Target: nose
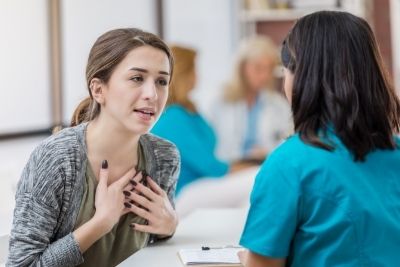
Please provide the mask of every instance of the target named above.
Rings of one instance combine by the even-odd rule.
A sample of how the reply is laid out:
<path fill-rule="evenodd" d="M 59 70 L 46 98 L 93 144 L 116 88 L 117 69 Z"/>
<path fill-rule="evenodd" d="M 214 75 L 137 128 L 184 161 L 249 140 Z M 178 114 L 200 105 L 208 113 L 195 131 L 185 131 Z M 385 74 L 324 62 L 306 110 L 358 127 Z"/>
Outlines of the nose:
<path fill-rule="evenodd" d="M 146 83 L 144 84 L 143 89 L 142 95 L 145 100 L 153 100 L 151 101 L 157 100 L 158 97 L 157 92 L 157 88 L 155 83 L 156 82 L 151 79 L 148 79 Z"/>

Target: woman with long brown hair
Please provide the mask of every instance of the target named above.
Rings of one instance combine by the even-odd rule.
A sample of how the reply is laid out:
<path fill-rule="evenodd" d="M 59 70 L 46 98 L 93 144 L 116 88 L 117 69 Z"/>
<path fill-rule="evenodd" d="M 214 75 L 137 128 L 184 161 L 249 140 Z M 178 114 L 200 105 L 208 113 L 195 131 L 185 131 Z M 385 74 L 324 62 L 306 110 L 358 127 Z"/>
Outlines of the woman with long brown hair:
<path fill-rule="evenodd" d="M 172 204 L 179 170 L 179 154 L 173 144 L 147 133 L 164 108 L 168 95 L 169 82 L 173 72 L 173 58 L 167 45 L 159 38 L 153 34 L 133 28 L 110 30 L 98 38 L 90 52 L 86 71 L 87 85 L 90 96 L 80 104 L 74 114 L 71 126 L 46 139 L 33 152 L 22 174 L 16 194 L 16 203 L 7 266 L 114 266 L 149 243 L 173 235 L 177 225 L 177 216 Z"/>

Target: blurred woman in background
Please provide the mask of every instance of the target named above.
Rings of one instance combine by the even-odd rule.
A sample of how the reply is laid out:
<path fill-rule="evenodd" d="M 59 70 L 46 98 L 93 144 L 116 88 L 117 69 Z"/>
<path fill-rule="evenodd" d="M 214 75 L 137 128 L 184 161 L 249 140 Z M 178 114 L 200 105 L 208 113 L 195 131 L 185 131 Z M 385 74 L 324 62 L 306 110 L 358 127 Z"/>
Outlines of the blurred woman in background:
<path fill-rule="evenodd" d="M 251 166 L 251 164 L 238 162 L 232 164 L 226 161 L 220 160 L 215 153 L 215 149 L 218 142 L 213 129 L 206 120 L 198 111 L 195 105 L 190 99 L 190 94 L 196 84 L 196 51 L 190 48 L 179 46 L 172 46 L 171 50 L 175 60 L 174 73 L 171 84 L 169 97 L 165 111 L 153 128 L 151 132 L 174 143 L 177 147 L 181 156 L 181 170 L 177 185 L 177 210 L 180 215 L 199 207 L 208 207 L 234 205 L 247 197 L 251 187 L 252 181 L 245 181 L 237 177 L 230 179 L 228 174 Z M 220 186 L 230 189 L 230 193 L 220 195 Z M 180 191 L 184 192 L 182 197 Z"/>
<path fill-rule="evenodd" d="M 225 86 L 222 98 L 213 106 L 214 111 L 211 115 L 210 120 L 216 131 L 219 142 L 217 150 L 217 154 L 225 160 L 232 161 L 244 159 L 262 162 L 267 154 L 292 132 L 291 114 L 289 105 L 286 100 L 276 89 L 276 79 L 274 74 L 279 61 L 277 48 L 270 38 L 263 36 L 256 36 L 243 41 L 240 45 L 231 79 Z"/>
<path fill-rule="evenodd" d="M 153 128 L 152 133 L 171 141 L 177 146 L 181 156 L 181 170 L 176 190 L 177 194 L 188 184 L 198 179 L 205 177 L 211 177 L 216 178 L 221 177 L 230 171 L 238 169 L 238 165 L 232 166 L 226 161 L 221 160 L 216 156 L 215 151 L 217 140 L 214 131 L 207 121 L 198 111 L 195 105 L 190 99 L 190 93 L 195 88 L 196 82 L 196 51 L 190 48 L 179 46 L 172 46 L 171 49 L 175 59 L 174 75 L 171 82 L 169 98 L 167 104 L 167 108 Z"/>

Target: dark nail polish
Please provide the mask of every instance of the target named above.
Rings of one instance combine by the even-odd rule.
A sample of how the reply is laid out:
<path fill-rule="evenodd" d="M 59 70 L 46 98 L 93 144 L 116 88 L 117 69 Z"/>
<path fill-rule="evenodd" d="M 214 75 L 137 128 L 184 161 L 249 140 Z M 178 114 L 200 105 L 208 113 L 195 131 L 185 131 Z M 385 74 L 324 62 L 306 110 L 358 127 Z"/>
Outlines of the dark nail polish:
<path fill-rule="evenodd" d="M 125 196 L 129 196 L 132 194 L 128 191 L 123 191 L 123 193 Z"/>
<path fill-rule="evenodd" d="M 103 160 L 102 163 L 102 169 L 107 169 L 108 167 L 108 161 L 107 160 Z"/>
<path fill-rule="evenodd" d="M 138 183 L 134 180 L 130 180 L 130 183 L 134 186 L 138 185 L 136 184 Z"/>
<path fill-rule="evenodd" d="M 131 208 L 132 206 L 132 205 L 128 203 L 124 203 L 125 207 L 127 208 Z"/>
<path fill-rule="evenodd" d="M 133 224 L 130 225 L 131 228 L 135 228 L 135 225 Z"/>

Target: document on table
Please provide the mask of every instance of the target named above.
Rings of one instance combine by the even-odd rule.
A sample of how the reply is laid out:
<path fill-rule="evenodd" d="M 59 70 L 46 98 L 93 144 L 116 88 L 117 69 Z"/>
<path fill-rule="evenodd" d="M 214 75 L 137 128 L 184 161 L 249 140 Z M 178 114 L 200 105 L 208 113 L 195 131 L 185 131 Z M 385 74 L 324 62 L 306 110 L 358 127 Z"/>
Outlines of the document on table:
<path fill-rule="evenodd" d="M 178 254 L 182 261 L 185 266 L 203 266 L 201 267 L 210 266 L 241 266 L 237 253 L 244 249 L 239 247 L 229 247 L 227 248 L 211 248 L 207 250 L 200 249 L 181 249 Z"/>

